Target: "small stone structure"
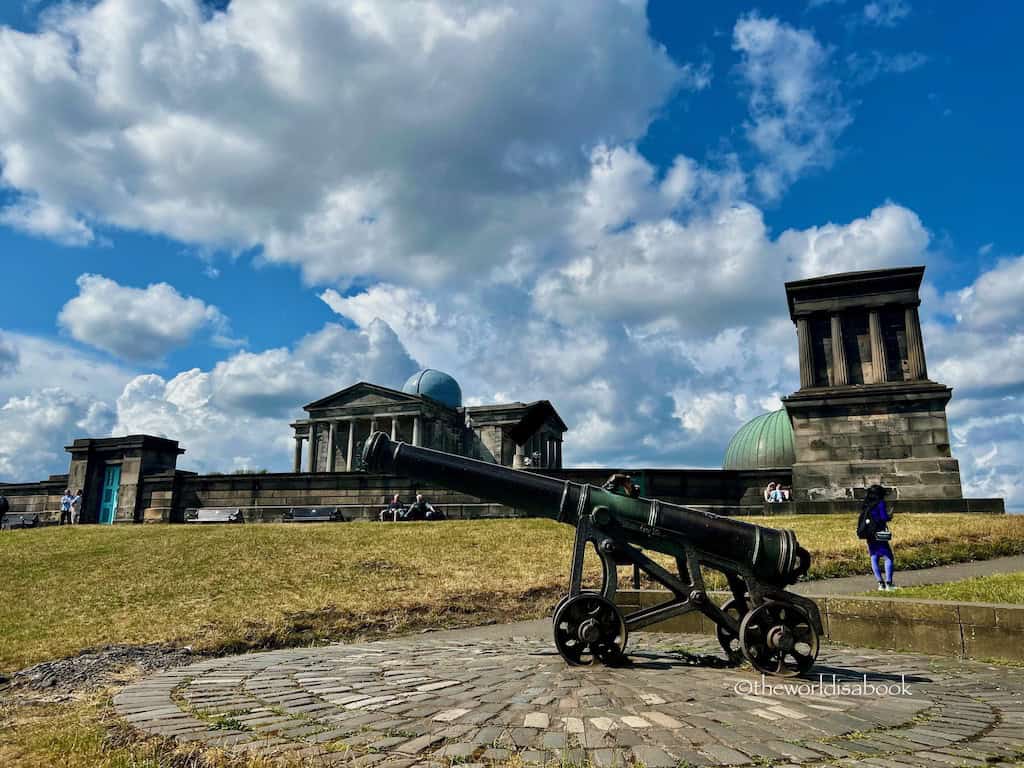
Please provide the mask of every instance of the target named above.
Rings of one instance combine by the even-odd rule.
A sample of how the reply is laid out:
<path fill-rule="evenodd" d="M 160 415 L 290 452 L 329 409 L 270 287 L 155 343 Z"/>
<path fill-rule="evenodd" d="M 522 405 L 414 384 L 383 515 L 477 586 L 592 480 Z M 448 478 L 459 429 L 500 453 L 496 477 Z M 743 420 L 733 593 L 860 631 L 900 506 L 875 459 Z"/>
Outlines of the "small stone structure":
<path fill-rule="evenodd" d="M 795 435 L 794 494 L 797 500 L 826 500 L 858 497 L 869 484 L 878 483 L 894 489 L 897 497 L 908 499 L 962 499 L 959 463 L 952 457 L 945 409 L 953 390 L 928 378 L 918 312 L 923 266 L 832 275 L 786 283 L 790 315 L 797 328 L 801 388 L 783 401 Z"/>

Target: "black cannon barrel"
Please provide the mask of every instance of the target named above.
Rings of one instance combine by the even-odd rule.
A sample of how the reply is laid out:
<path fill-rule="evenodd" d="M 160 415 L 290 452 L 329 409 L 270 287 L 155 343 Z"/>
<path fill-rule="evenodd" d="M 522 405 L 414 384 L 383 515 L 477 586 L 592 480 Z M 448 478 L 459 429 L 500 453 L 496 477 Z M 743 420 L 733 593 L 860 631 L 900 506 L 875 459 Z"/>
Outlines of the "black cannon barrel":
<path fill-rule="evenodd" d="M 391 440 L 382 432 L 375 432 L 364 446 L 363 465 L 367 470 L 402 475 L 510 506 L 531 516 L 547 517 L 574 525 L 580 514 L 588 514 L 596 507 L 606 507 L 614 519 L 645 531 L 645 539 L 652 548 L 659 549 L 658 542 L 664 539 L 666 553 L 678 550 L 680 540 L 721 560 L 741 562 L 762 580 L 775 585 L 793 584 L 807 570 L 810 555 L 798 545 L 793 531 L 772 529 L 653 499 L 634 499 L 609 492 L 601 488 L 543 476 L 481 461 Z"/>

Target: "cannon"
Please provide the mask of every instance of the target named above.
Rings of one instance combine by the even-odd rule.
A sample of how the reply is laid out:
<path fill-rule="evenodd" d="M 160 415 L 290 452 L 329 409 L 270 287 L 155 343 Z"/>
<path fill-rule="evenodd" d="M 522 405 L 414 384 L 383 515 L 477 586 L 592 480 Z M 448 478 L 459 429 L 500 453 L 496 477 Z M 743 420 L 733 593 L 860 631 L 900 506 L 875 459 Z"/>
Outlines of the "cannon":
<path fill-rule="evenodd" d="M 785 590 L 807 572 L 811 555 L 799 545 L 793 531 L 768 528 L 655 499 L 626 497 L 588 484 L 576 483 L 390 440 L 383 432 L 375 432 L 364 445 L 362 460 L 364 470 L 402 475 L 510 506 L 529 517 L 547 517 L 576 527 L 568 592 L 558 603 L 553 614 L 554 640 L 559 653 L 570 665 L 622 663 L 629 633 L 696 610 L 714 622 L 719 643 L 733 664 L 746 658 L 755 669 L 770 675 L 793 676 L 808 672 L 817 658 L 822 624 L 815 602 Z M 619 566 L 634 566 L 667 590 L 671 596 L 662 603 L 624 614 L 615 601 Z M 602 582 L 600 590 L 583 589 L 584 557 L 589 544 L 601 562 Z M 732 596 L 723 605 L 712 600 L 705 585 L 704 568 L 722 573 Z M 674 564 L 675 573 L 649 557 L 645 550 L 668 556 Z"/>

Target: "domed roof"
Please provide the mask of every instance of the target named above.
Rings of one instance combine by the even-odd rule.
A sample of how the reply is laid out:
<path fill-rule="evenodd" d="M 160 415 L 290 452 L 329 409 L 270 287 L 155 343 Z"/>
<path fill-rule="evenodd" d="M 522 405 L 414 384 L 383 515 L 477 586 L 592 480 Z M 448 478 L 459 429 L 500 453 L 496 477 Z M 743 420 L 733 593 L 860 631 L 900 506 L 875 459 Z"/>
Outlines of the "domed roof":
<path fill-rule="evenodd" d="M 459 408 L 462 404 L 462 395 L 460 386 L 454 378 L 443 372 L 428 368 L 420 371 L 409 378 L 403 386 L 402 391 L 409 394 L 425 396 L 442 403 L 452 408 Z"/>
<path fill-rule="evenodd" d="M 795 461 L 794 437 L 792 427 L 785 409 L 778 410 L 758 416 L 740 428 L 732 438 L 727 448 L 723 465 L 723 469 L 754 469 L 791 467 Z"/>

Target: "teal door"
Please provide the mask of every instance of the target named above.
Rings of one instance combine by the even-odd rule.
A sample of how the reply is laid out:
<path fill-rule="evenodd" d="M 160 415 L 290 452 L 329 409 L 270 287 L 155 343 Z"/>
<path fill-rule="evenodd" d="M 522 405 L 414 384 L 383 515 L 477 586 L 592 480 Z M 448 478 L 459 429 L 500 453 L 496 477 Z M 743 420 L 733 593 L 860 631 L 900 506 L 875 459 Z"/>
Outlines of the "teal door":
<path fill-rule="evenodd" d="M 119 464 L 106 467 L 103 484 L 101 505 L 99 519 L 99 524 L 113 524 L 117 507 L 121 470 Z"/>

